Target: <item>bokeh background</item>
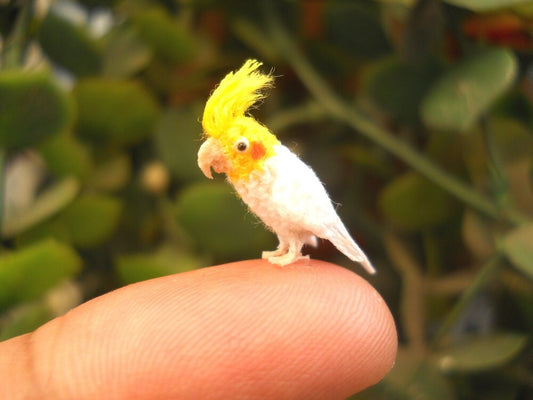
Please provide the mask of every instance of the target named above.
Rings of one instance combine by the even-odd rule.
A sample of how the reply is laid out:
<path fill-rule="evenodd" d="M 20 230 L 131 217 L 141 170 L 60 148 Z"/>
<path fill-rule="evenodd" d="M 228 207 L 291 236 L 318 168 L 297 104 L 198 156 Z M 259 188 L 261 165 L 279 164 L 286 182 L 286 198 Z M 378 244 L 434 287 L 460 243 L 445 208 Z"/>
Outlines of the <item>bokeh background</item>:
<path fill-rule="evenodd" d="M 277 78 L 275 87 L 254 115 L 315 170 L 326 186 L 344 222 L 378 268 L 378 275 L 370 277 L 324 241 L 318 249 L 306 249 L 313 257 L 332 261 L 362 274 L 381 292 L 394 314 L 401 339 L 396 367 L 382 382 L 353 399 L 525 399 L 533 393 L 533 355 L 528 338 L 533 329 L 533 3 L 525 0 L 290 0 L 32 1 L 0 0 L 0 235 L 0 340 L 28 332 L 82 302 L 126 284 L 219 263 L 258 257 L 262 250 L 275 248 L 276 240 L 241 203 L 221 177 L 209 182 L 196 167 L 196 155 L 202 139 L 201 120 L 203 104 L 218 81 L 249 58 L 258 58 Z"/>

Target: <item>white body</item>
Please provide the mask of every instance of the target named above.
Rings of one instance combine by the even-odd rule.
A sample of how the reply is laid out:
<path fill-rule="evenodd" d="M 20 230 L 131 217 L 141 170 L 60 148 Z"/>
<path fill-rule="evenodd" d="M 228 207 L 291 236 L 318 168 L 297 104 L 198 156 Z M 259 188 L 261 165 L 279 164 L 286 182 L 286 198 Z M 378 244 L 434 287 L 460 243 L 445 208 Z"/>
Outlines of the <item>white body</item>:
<path fill-rule="evenodd" d="M 288 264 L 302 257 L 300 251 L 304 244 L 316 244 L 316 237 L 327 239 L 351 260 L 361 263 L 369 273 L 376 273 L 374 269 L 366 256 L 351 237 L 335 211 L 327 193 L 315 173 L 293 153 L 283 145 L 276 145 L 275 150 L 276 154 L 265 161 L 263 170 L 253 171 L 246 182 L 234 183 L 235 188 L 243 200 L 249 207 L 278 237 L 280 244 L 278 250 L 263 255 L 263 257 L 282 265 Z"/>

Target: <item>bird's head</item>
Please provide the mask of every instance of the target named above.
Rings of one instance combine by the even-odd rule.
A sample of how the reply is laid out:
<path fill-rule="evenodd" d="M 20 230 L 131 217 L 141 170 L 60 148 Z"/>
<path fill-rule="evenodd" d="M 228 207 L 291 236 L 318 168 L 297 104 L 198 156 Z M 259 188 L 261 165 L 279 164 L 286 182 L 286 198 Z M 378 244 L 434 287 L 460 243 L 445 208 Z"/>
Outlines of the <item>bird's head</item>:
<path fill-rule="evenodd" d="M 279 143 L 278 139 L 264 126 L 257 122 L 252 116 L 246 115 L 248 109 L 264 97 L 261 90 L 272 85 L 273 77 L 256 71 L 262 64 L 254 60 L 248 60 L 238 71 L 227 74 L 210 96 L 206 103 L 202 120 L 202 125 L 206 139 L 198 153 L 198 165 L 202 171 L 208 178 L 212 178 L 211 168 L 218 173 L 225 173 L 232 182 L 247 180 L 251 172 L 262 168 L 264 161 L 274 154 L 274 146 Z"/>

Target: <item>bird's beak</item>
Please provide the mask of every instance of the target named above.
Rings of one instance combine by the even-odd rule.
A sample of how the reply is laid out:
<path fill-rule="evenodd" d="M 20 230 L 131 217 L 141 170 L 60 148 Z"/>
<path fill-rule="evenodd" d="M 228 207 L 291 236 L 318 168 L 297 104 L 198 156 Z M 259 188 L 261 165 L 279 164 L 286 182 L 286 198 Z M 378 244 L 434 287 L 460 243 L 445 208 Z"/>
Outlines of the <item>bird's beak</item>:
<path fill-rule="evenodd" d="M 213 179 L 211 168 L 217 173 L 226 173 L 230 171 L 231 167 L 231 163 L 225 155 L 222 147 L 218 139 L 208 138 L 201 146 L 198 152 L 198 166 L 206 177 L 210 179 Z"/>

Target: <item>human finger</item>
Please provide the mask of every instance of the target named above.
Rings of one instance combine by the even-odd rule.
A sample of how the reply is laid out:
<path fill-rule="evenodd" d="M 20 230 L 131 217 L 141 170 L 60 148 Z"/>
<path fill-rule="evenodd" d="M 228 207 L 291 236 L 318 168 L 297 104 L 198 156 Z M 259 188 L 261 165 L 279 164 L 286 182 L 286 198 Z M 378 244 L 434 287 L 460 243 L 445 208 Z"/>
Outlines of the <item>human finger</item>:
<path fill-rule="evenodd" d="M 318 261 L 301 262 L 282 268 L 261 260 L 252 260 L 202 269 L 134 284 L 89 301 L 32 333 L 0 344 L 0 375 L 7 398 L 17 398 L 23 387 L 28 398 L 79 399 L 237 399 L 241 398 L 288 399 L 342 399 L 379 381 L 392 366 L 396 352 L 397 341 L 394 323 L 386 304 L 372 286 L 356 274 L 334 265 Z"/>

